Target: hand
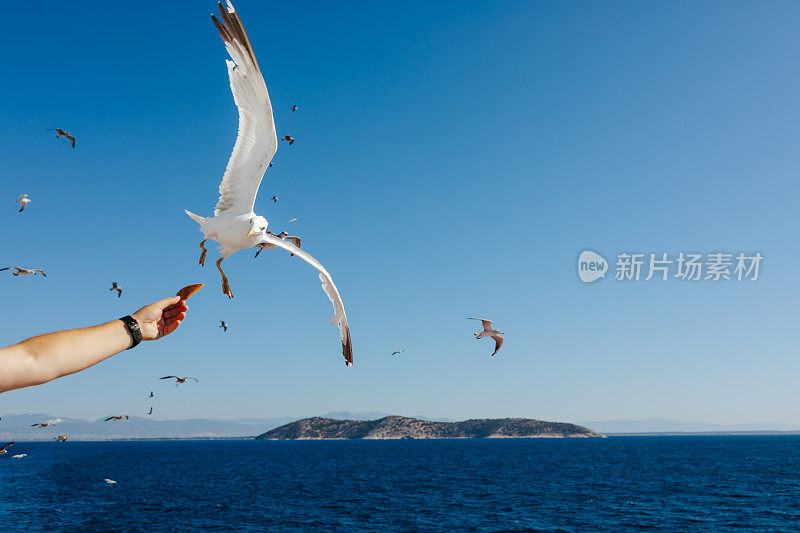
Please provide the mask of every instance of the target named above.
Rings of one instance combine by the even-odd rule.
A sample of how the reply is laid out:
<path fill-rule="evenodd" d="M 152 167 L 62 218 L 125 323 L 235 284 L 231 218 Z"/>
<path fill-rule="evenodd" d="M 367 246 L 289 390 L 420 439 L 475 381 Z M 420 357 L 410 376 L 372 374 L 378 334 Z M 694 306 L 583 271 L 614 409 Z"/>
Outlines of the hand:
<path fill-rule="evenodd" d="M 136 312 L 132 316 L 139 323 L 143 340 L 153 340 L 158 339 L 174 331 L 185 317 L 188 309 L 185 300 L 181 300 L 177 295 L 176 297 L 167 298 L 146 306 Z"/>

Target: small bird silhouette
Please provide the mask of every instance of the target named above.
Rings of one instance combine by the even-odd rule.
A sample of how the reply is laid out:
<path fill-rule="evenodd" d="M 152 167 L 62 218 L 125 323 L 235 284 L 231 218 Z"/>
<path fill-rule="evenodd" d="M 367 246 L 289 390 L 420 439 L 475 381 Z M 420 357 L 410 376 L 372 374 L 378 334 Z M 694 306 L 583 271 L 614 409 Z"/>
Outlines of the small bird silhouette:
<path fill-rule="evenodd" d="M 393 356 L 401 353 L 405 350 L 400 349 L 402 350 L 398 350 L 394 351 L 391 355 Z"/>
<path fill-rule="evenodd" d="M 104 481 L 104 483 L 111 485 L 115 485 L 118 483 L 114 480 L 112 480 L 108 478 L 105 478 Z"/>
<path fill-rule="evenodd" d="M 75 142 L 75 137 L 70 134 L 71 133 L 66 132 L 60 128 L 54 128 L 56 129 L 51 129 L 47 131 L 55 131 L 57 132 L 56 137 L 59 138 L 68 138 L 73 148 L 75 148 L 76 140 Z"/>
<path fill-rule="evenodd" d="M 176 381 L 176 386 L 177 386 L 186 382 L 186 381 L 190 379 L 196 381 L 194 382 L 199 382 L 196 378 L 192 377 L 187 377 L 169 376 L 165 376 L 161 378 L 158 378 L 161 380 L 174 378 Z"/>
<path fill-rule="evenodd" d="M 21 203 L 20 207 L 19 212 L 21 212 L 25 210 L 25 209 L 31 201 L 28 197 L 27 194 L 21 194 L 19 198 L 14 202 L 17 203 Z"/>
<path fill-rule="evenodd" d="M 273 196 L 272 199 L 274 203 L 277 203 L 278 199 L 278 197 L 277 196 Z"/>
<path fill-rule="evenodd" d="M 224 332 L 227 332 L 228 326 L 226 322 L 224 321 L 220 321 L 220 328 L 223 328 Z"/>
<path fill-rule="evenodd" d="M 149 397 L 150 398 L 154 397 L 154 393 L 155 392 L 151 391 Z"/>
<path fill-rule="evenodd" d="M 296 105 L 293 105 L 291 109 L 292 113 L 293 112 L 299 109 L 300 108 Z"/>
<path fill-rule="evenodd" d="M 150 407 L 148 414 L 148 415 L 152 415 L 153 411 L 153 407 Z"/>
<path fill-rule="evenodd" d="M 288 141 L 291 146 L 295 140 L 294 138 L 289 135 L 285 135 L 281 140 L 286 141 Z"/>
<path fill-rule="evenodd" d="M 69 437 L 69 435 L 62 435 L 54 437 L 54 440 L 60 442 L 65 442 Z"/>
<path fill-rule="evenodd" d="M 112 291 L 116 290 L 118 293 L 118 298 L 121 297 L 123 290 L 121 286 L 119 286 L 117 282 L 112 282 L 112 287 L 108 290 Z"/>
<path fill-rule="evenodd" d="M 105 422 L 113 420 L 115 421 L 124 420 L 122 419 L 127 420 L 129 419 L 129 415 L 121 415 L 117 416 L 111 416 L 107 418 L 104 420 Z"/>
<path fill-rule="evenodd" d="M 1 447 L 0 448 L 0 455 L 8 453 L 7 452 L 7 448 L 8 448 L 16 443 L 13 441 L 11 442 L 10 442 Z"/>

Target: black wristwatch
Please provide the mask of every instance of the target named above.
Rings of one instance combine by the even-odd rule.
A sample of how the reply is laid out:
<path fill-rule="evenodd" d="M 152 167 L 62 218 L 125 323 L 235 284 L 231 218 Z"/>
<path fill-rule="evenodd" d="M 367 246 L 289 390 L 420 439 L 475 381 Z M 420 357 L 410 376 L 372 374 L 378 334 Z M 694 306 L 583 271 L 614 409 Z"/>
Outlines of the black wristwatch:
<path fill-rule="evenodd" d="M 131 349 L 137 346 L 142 340 L 142 336 L 140 327 L 138 322 L 132 317 L 129 315 L 118 319 L 123 322 L 130 333 L 133 340 L 131 346 L 126 349 Z"/>

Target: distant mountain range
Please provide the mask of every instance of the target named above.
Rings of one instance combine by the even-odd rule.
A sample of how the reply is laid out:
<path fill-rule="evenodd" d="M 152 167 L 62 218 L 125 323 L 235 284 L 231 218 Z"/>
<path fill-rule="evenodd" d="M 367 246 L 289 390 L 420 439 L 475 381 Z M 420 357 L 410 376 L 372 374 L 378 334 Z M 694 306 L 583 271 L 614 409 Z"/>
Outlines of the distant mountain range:
<path fill-rule="evenodd" d="M 314 417 L 293 422 L 259 435 L 256 439 L 273 440 L 371 439 L 431 439 L 454 438 L 552 438 L 601 437 L 604 436 L 586 428 L 572 424 L 515 418 L 493 419 L 475 419 L 458 422 L 436 422 L 397 416 L 389 416 L 376 420 L 338 420 L 330 418 Z"/>
<path fill-rule="evenodd" d="M 163 420 L 140 417 L 132 417 L 128 420 L 105 422 L 101 419 L 93 421 L 37 413 L 30 415 L 0 415 L 0 441 L 23 440 L 52 440 L 55 436 L 67 434 L 74 440 L 142 439 L 155 438 L 220 438 L 253 437 L 301 419 L 301 417 Z M 697 422 L 682 422 L 661 418 L 643 420 L 617 420 L 582 422 L 577 424 L 603 434 L 690 433 L 762 432 L 800 432 L 800 424 L 764 423 L 727 425 Z M 388 417 L 387 413 L 338 411 L 322 414 L 320 418 L 348 421 L 375 421 Z M 453 422 L 448 419 L 417 416 L 413 418 L 425 422 Z M 32 423 L 51 422 L 55 425 L 43 429 L 31 427 Z"/>
<path fill-rule="evenodd" d="M 616 420 L 579 422 L 579 424 L 604 434 L 627 433 L 707 433 L 730 432 L 777 432 L 800 431 L 800 425 L 780 423 L 756 423 L 727 425 L 701 422 L 683 422 L 662 418 L 651 418 L 640 420 L 630 420 L 626 419 Z"/>
<path fill-rule="evenodd" d="M 23 440 L 51 440 L 58 435 L 68 435 L 74 440 L 144 439 L 153 438 L 181 439 L 190 438 L 222 438 L 251 437 L 300 419 L 299 417 L 211 419 L 159 420 L 132 416 L 127 420 L 105 422 L 103 418 L 93 421 L 82 419 L 62 417 L 48 414 L 36 413 L 28 415 L 0 415 L 0 441 Z M 388 416 L 382 413 L 354 413 L 347 411 L 325 413 L 322 417 L 346 420 L 374 420 Z M 50 423 L 55 424 L 46 428 L 30 427 L 35 423 Z"/>

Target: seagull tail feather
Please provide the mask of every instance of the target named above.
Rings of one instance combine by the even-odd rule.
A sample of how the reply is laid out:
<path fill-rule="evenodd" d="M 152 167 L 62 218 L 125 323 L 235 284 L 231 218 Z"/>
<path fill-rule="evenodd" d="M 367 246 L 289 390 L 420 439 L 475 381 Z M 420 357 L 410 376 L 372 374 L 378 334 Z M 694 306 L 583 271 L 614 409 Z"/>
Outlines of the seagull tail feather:
<path fill-rule="evenodd" d="M 205 220 L 205 217 L 202 217 L 186 210 L 185 209 L 186 214 L 194 220 L 199 224 L 203 224 Z"/>

